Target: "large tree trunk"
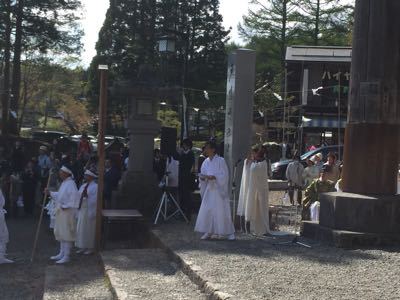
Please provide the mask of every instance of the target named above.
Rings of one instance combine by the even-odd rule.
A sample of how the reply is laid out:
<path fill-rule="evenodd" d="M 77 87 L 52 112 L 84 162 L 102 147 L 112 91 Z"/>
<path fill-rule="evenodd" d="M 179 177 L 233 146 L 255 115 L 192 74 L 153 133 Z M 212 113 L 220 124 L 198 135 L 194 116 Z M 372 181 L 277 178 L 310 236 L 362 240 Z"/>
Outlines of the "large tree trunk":
<path fill-rule="evenodd" d="M 12 88 L 11 90 L 13 97 L 9 108 L 17 114 L 18 113 L 20 96 L 21 73 L 21 69 L 22 35 L 22 26 L 23 14 L 24 0 L 19 0 L 16 11 L 16 21 L 14 49 L 13 65 Z M 9 132 L 13 134 L 18 134 L 18 128 L 17 123 L 18 119 L 16 116 L 15 118 L 11 117 L 9 124 Z"/>
<path fill-rule="evenodd" d="M 11 0 L 4 0 L 3 2 L 6 9 L 5 19 L 4 23 L 5 27 L 4 43 L 5 41 L 4 56 L 4 79 L 1 96 L 2 110 L 2 134 L 7 136 L 8 132 L 9 107 L 10 89 L 10 68 L 11 46 Z"/>
<path fill-rule="evenodd" d="M 22 91 L 22 108 L 20 111 L 19 119 L 18 124 L 18 132 L 19 134 L 23 123 L 23 122 L 25 114 L 25 111 L 28 100 L 28 94 L 27 90 L 28 90 L 27 84 L 28 86 L 27 80 L 25 77 L 24 80 Z"/>
<path fill-rule="evenodd" d="M 282 15 L 282 20 L 280 48 L 281 63 L 282 71 L 285 67 L 285 58 L 287 39 L 287 17 L 288 19 L 287 12 L 287 2 L 286 0 L 281 4 L 283 5 L 282 10 L 283 14 Z"/>

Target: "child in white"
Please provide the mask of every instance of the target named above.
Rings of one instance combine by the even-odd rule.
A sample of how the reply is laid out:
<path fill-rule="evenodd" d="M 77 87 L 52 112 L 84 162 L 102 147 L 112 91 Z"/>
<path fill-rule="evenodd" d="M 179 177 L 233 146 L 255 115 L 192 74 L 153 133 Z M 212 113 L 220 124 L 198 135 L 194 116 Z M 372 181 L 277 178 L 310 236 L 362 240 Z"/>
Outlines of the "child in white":
<path fill-rule="evenodd" d="M 0 264 L 8 263 L 12 263 L 13 261 L 8 259 L 5 257 L 6 253 L 6 247 L 9 240 L 9 236 L 8 229 L 6 224 L 5 219 L 6 210 L 4 209 L 5 201 L 2 191 L 0 189 Z"/>

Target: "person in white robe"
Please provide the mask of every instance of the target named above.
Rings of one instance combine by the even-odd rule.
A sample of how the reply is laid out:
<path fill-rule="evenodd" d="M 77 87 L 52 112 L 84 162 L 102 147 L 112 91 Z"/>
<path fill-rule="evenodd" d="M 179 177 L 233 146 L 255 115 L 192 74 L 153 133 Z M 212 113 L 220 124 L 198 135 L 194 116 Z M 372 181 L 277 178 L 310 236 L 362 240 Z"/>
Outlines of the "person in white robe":
<path fill-rule="evenodd" d="M 9 234 L 7 226 L 5 219 L 6 210 L 4 208 L 5 203 L 5 199 L 1 190 L 0 191 L 0 264 L 11 263 L 13 263 L 13 261 L 6 258 L 6 254 L 7 244 L 9 241 Z"/>
<path fill-rule="evenodd" d="M 270 234 L 269 219 L 269 205 L 268 168 L 268 164 L 265 158 L 265 153 L 263 148 L 256 148 L 257 153 L 254 160 L 251 164 L 249 172 L 249 180 L 248 195 L 245 210 L 245 218 L 246 222 L 250 222 L 250 232 L 260 236 L 266 234 Z"/>
<path fill-rule="evenodd" d="M 216 154 L 217 147 L 215 142 L 208 142 L 205 148 L 208 158 L 203 162 L 199 176 L 200 180 L 200 192 L 202 200 L 194 231 L 203 233 L 202 239 L 206 239 L 210 238 L 214 235 L 225 236 L 230 240 L 235 240 L 234 228 L 231 217 L 228 189 L 229 173 L 225 160 Z"/>
<path fill-rule="evenodd" d="M 75 182 L 72 177 L 72 171 L 65 166 L 63 166 L 59 172 L 60 177 L 62 181 L 58 192 L 49 192 L 47 188 L 45 192 L 51 196 L 55 203 L 55 210 L 56 214 L 55 217 L 54 232 L 55 238 L 60 244 L 60 250 L 58 254 L 49 258 L 56 261 L 56 264 L 63 264 L 70 261 L 70 255 L 72 246 L 76 238 L 76 210 L 78 207 L 80 197 Z"/>
<path fill-rule="evenodd" d="M 303 178 L 304 167 L 300 160 L 300 156 L 298 151 L 296 151 L 293 157 L 293 161 L 288 164 L 286 171 L 286 177 L 288 181 L 288 192 L 291 204 L 295 206 L 294 199 L 295 197 L 300 206 L 302 197 Z"/>
<path fill-rule="evenodd" d="M 320 174 L 320 168 L 314 164 L 316 161 L 316 157 L 314 156 L 307 160 L 307 166 L 304 170 L 303 172 L 303 176 L 304 188 L 306 188 L 310 185 L 312 181 L 318 178 Z"/>
<path fill-rule="evenodd" d="M 253 162 L 255 154 L 253 150 L 251 150 L 251 151 L 246 159 L 245 159 L 243 167 L 240 189 L 238 200 L 237 215 L 241 217 L 245 217 L 245 208 L 247 204 L 248 194 L 249 178 L 249 174 L 251 163 Z"/>
<path fill-rule="evenodd" d="M 76 237 L 75 246 L 78 248 L 77 253 L 82 253 L 86 255 L 92 254 L 94 252 L 95 244 L 96 219 L 97 203 L 97 198 L 98 186 L 94 179 L 97 178 L 97 174 L 87 169 L 84 174 L 85 179 L 85 183 L 81 186 L 79 190 L 80 200 L 78 208 L 77 234 Z"/>

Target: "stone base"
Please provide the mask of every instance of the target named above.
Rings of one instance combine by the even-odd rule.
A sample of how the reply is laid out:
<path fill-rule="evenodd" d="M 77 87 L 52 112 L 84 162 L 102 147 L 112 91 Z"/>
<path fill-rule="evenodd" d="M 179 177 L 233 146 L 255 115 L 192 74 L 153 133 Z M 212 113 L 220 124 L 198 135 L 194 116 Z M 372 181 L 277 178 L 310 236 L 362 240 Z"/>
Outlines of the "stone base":
<path fill-rule="evenodd" d="M 314 222 L 303 221 L 303 235 L 312 238 L 329 242 L 339 247 L 370 246 L 400 244 L 400 196 L 376 196 L 347 193 L 326 193 L 321 195 L 320 200 L 320 220 L 319 224 Z"/>
<path fill-rule="evenodd" d="M 381 234 L 395 234 L 400 235 L 400 195 L 389 196 L 373 195 L 364 195 L 349 193 L 335 193 L 323 193 L 320 198 L 320 225 L 331 229 L 358 232 L 363 232 Z"/>
<path fill-rule="evenodd" d="M 117 208 L 120 209 L 136 209 L 146 216 L 152 216 L 158 202 L 162 194 L 161 190 L 158 186 L 158 184 L 155 173 L 146 173 L 129 171 L 125 173 L 118 191 Z"/>
<path fill-rule="evenodd" d="M 400 235 L 391 235 L 368 233 L 356 232 L 341 230 L 337 230 L 329 228 L 322 226 L 317 222 L 307 221 L 302 221 L 302 230 L 301 235 L 305 237 L 324 242 L 339 248 L 353 248 L 360 247 L 383 246 L 396 246 L 400 245 Z"/>

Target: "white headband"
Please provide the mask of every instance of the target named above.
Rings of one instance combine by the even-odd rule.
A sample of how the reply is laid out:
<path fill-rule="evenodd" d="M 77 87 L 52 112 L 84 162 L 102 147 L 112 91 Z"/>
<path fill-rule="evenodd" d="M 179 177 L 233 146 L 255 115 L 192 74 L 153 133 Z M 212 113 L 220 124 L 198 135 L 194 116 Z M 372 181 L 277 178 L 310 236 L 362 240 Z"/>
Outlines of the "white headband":
<path fill-rule="evenodd" d="M 84 174 L 85 175 L 92 176 L 90 177 L 97 178 L 98 177 L 95 173 L 89 170 L 86 170 Z"/>
<path fill-rule="evenodd" d="M 68 174 L 73 175 L 73 174 L 71 170 L 64 166 L 63 165 L 60 169 L 60 171 L 62 171 Z"/>

